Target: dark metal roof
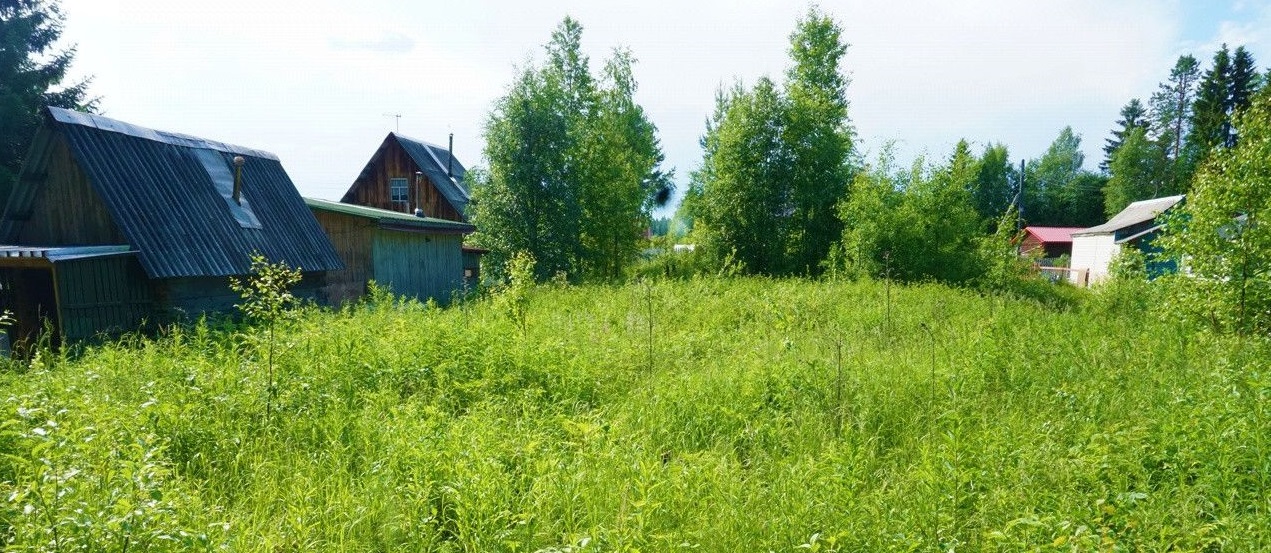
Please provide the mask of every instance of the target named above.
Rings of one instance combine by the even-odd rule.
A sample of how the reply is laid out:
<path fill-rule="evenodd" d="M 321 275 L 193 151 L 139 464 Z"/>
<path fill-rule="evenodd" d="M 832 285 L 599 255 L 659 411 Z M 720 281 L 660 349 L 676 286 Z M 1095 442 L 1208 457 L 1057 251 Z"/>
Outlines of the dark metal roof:
<path fill-rule="evenodd" d="M 457 158 L 453 158 L 448 149 L 433 144 L 407 137 L 391 132 L 389 138 L 396 139 L 401 146 L 457 212 L 466 216 L 466 208 L 470 200 L 470 195 L 463 183 L 466 170 Z M 454 179 L 449 178 L 452 172 Z"/>
<path fill-rule="evenodd" d="M 305 198 L 305 203 L 312 209 L 334 212 L 373 220 L 382 227 L 393 228 L 424 230 L 446 233 L 463 234 L 474 232 L 476 228 L 470 224 L 429 217 L 424 217 L 370 207 L 313 198 Z"/>
<path fill-rule="evenodd" d="M 151 130 L 104 117 L 49 107 L 45 125 L 65 140 L 80 170 L 85 174 L 123 234 L 137 251 L 141 264 L 151 278 L 242 275 L 250 272 L 250 256 L 257 251 L 273 262 L 282 262 L 306 272 L 342 269 L 342 262 L 276 157 L 268 153 L 179 134 Z M 208 165 L 219 158 L 231 172 L 235 155 L 243 156 L 242 195 L 261 228 L 241 225 L 217 187 Z M 7 211 L 22 210 L 11 201 Z M 29 203 L 35 194 L 20 194 Z"/>

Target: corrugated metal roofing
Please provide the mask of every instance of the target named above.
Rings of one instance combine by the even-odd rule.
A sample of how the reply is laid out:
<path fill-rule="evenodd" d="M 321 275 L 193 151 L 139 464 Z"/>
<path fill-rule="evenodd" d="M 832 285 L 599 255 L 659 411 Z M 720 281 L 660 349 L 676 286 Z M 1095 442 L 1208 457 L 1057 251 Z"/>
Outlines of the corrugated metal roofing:
<path fill-rule="evenodd" d="M 1072 243 L 1072 233 L 1083 230 L 1081 227 L 1053 227 L 1029 226 L 1023 229 L 1042 243 Z"/>
<path fill-rule="evenodd" d="M 396 139 L 406 152 L 457 212 L 466 216 L 466 208 L 470 200 L 470 195 L 462 183 L 467 171 L 457 159 L 452 157 L 448 149 L 423 141 L 407 137 L 391 132 L 390 137 Z M 449 176 L 453 170 L 454 180 Z"/>
<path fill-rule="evenodd" d="M 1073 235 L 1084 235 L 1113 233 L 1118 230 L 1137 224 L 1152 220 L 1184 199 L 1184 195 L 1178 195 L 1139 201 L 1132 203 L 1104 224 L 1074 232 Z"/>
<path fill-rule="evenodd" d="M 342 269 L 342 262 L 274 154 L 184 135 L 151 130 L 100 116 L 49 107 L 47 123 L 65 140 L 76 161 L 104 203 L 118 227 L 138 253 L 141 264 L 150 278 L 246 275 L 250 270 L 250 256 L 257 251 L 273 262 L 282 262 L 306 272 Z M 243 156 L 242 195 L 247 198 L 261 228 L 245 228 L 239 225 L 200 156 L 218 158 L 232 171 L 234 155 Z"/>
<path fill-rule="evenodd" d="M 371 219 L 382 225 L 387 225 L 445 232 L 466 234 L 475 231 L 475 227 L 470 224 L 429 217 L 421 217 L 393 211 L 358 205 L 313 198 L 304 198 L 305 203 L 311 208 Z"/>
<path fill-rule="evenodd" d="M 135 253 L 129 245 L 105 245 L 101 246 L 80 246 L 58 247 L 24 246 L 0 246 L 0 259 L 9 258 L 40 258 L 55 262 L 67 260 L 120 255 L 126 255 Z"/>

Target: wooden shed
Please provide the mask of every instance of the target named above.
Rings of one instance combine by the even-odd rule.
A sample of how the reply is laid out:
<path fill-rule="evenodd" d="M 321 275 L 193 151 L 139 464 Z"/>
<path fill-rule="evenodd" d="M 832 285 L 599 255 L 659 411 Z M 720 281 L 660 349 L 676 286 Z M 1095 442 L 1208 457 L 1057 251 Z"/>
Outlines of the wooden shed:
<path fill-rule="evenodd" d="M 305 198 L 306 202 L 319 223 L 327 233 L 344 263 L 344 269 L 328 272 L 323 292 L 327 301 L 334 304 L 360 297 L 366 290 L 369 280 L 388 287 L 396 294 L 410 296 L 424 301 L 430 298 L 445 305 L 457 293 L 462 293 L 468 285 L 465 279 L 465 254 L 462 244 L 463 236 L 473 231 L 474 227 L 466 223 L 404 214 L 399 212 L 311 198 Z"/>
<path fill-rule="evenodd" d="M 343 196 L 341 202 L 409 214 L 413 214 L 417 208 L 424 216 L 446 220 L 467 222 L 466 211 L 471 198 L 463 183 L 466 171 L 462 164 L 453 156 L 450 148 L 445 148 L 426 142 L 390 133 L 374 153 L 353 184 Z"/>
<path fill-rule="evenodd" d="M 138 328 L 142 321 L 161 322 L 201 313 L 230 310 L 240 298 L 228 288 L 229 277 L 247 275 L 254 252 L 301 270 L 304 278 L 294 292 L 315 297 L 328 271 L 342 269 L 341 260 L 273 154 L 190 136 L 148 129 L 100 116 L 49 107 L 0 219 L 0 307 L 16 313 L 15 342 L 31 338 L 46 320 L 62 338 L 73 340 Z"/>

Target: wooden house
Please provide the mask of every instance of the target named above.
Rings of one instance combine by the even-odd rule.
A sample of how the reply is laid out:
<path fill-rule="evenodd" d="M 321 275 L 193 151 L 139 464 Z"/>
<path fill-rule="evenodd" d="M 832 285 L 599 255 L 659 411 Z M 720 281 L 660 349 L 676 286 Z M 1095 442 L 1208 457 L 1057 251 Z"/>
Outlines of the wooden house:
<path fill-rule="evenodd" d="M 463 183 L 466 171 L 462 164 L 452 155 L 451 149 L 390 133 L 376 151 L 343 197 L 340 202 L 411 214 L 417 209 L 426 217 L 455 221 L 467 222 L 466 211 L 471 198 Z"/>
<path fill-rule="evenodd" d="M 466 170 L 462 163 L 453 156 L 453 135 L 450 147 L 446 148 L 391 132 L 375 152 L 349 189 L 341 199 L 341 203 L 357 205 L 425 217 L 468 223 L 467 211 L 471 198 L 464 182 Z M 468 288 L 473 288 L 480 282 L 480 259 L 488 250 L 471 246 L 463 246 L 463 274 Z"/>
<path fill-rule="evenodd" d="M 229 277 L 248 275 L 253 253 L 301 270 L 303 279 L 293 292 L 313 297 L 322 286 L 327 271 L 342 269 L 340 258 L 273 154 L 190 136 L 148 129 L 100 116 L 49 107 L 0 219 L 0 307 L 14 312 L 18 322 L 11 337 L 18 341 L 30 338 L 46 320 L 63 339 L 74 340 L 137 328 L 142 321 L 163 322 L 186 315 L 229 310 L 241 299 L 228 287 Z"/>
<path fill-rule="evenodd" d="M 319 223 L 327 233 L 344 264 L 344 269 L 328 272 L 323 294 L 328 301 L 336 303 L 358 298 L 365 292 L 369 281 L 388 286 L 394 294 L 410 296 L 422 300 L 432 299 L 444 304 L 467 287 L 464 264 L 463 236 L 473 231 L 474 227 L 466 223 L 412 215 L 381 209 L 324 200 L 305 198 L 306 202 Z"/>
<path fill-rule="evenodd" d="M 1074 232 L 1071 268 L 1074 275 L 1072 281 L 1077 284 L 1091 285 L 1108 278 L 1110 262 L 1123 249 L 1129 247 L 1147 253 L 1157 250 L 1153 242 L 1162 227 L 1157 217 L 1178 205 L 1184 200 L 1184 196 L 1178 195 L 1140 201 L 1132 203 L 1104 224 Z M 1149 268 L 1149 273 L 1153 276 L 1173 269 L 1169 265 L 1153 264 Z"/>

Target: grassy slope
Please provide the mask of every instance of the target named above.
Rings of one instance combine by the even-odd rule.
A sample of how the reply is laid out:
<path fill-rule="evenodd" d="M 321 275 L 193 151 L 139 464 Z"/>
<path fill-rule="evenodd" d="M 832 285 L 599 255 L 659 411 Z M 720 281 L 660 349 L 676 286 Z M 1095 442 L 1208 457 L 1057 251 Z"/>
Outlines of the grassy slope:
<path fill-rule="evenodd" d="M 442 551 L 629 550 L 790 551 L 806 543 L 814 550 L 1091 550 L 1105 548 L 1253 551 L 1271 548 L 1271 429 L 1266 408 L 1271 389 L 1268 348 L 1199 337 L 1148 317 L 1054 310 L 932 286 L 894 288 L 889 332 L 882 285 L 752 280 L 709 281 L 536 291 L 524 330 L 487 303 L 442 310 L 379 304 L 339 313 L 308 313 L 282 340 L 274 420 L 266 420 L 262 359 L 242 336 L 196 328 L 166 337 L 98 349 L 73 362 L 46 359 L 30 372 L 3 375 L 0 492 L 8 498 L 0 523 L 16 550 L 188 550 L 226 545 L 234 551 Z M 649 357 L 649 313 L 657 340 Z"/>

